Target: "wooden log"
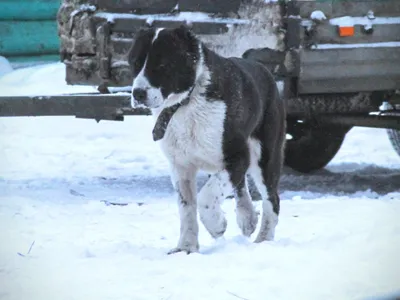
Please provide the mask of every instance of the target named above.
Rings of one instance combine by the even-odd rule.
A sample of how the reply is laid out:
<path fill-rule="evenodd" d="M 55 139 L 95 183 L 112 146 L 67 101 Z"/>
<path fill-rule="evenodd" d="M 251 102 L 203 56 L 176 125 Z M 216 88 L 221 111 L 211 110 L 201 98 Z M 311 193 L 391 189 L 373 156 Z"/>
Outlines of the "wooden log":
<path fill-rule="evenodd" d="M 48 21 L 29 21 L 25 22 L 9 21 L 0 21 L 0 55 L 7 56 L 23 56 L 53 54 L 57 54 L 59 50 L 59 41 L 57 33 L 57 23 L 53 20 Z"/>
<path fill-rule="evenodd" d="M 61 1 L 59 0 L 6 0 L 4 1 L 0 1 L 0 20 L 33 20 L 37 21 L 42 20 L 55 20 Z"/>

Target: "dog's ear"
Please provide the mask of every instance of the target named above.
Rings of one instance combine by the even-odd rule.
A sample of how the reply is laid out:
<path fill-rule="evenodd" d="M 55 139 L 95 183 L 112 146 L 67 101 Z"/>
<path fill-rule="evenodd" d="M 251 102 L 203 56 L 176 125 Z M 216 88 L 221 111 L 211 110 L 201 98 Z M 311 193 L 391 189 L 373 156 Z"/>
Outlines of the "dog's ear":
<path fill-rule="evenodd" d="M 153 28 L 145 27 L 141 27 L 136 33 L 131 44 L 131 46 L 128 52 L 127 59 L 128 57 L 128 62 L 131 67 L 132 68 L 135 63 L 139 57 L 139 56 L 144 54 L 147 53 L 148 49 L 150 48 L 151 42 L 155 34 L 155 29 Z"/>
<path fill-rule="evenodd" d="M 181 25 L 181 26 L 175 29 L 174 32 L 176 36 L 179 40 L 184 42 L 179 43 L 181 46 L 177 48 L 177 51 L 179 51 L 183 54 L 184 54 L 187 60 L 193 62 L 197 62 L 198 58 L 198 41 L 196 37 L 188 27 L 184 25 Z M 195 64 L 192 65 L 195 66 Z"/>

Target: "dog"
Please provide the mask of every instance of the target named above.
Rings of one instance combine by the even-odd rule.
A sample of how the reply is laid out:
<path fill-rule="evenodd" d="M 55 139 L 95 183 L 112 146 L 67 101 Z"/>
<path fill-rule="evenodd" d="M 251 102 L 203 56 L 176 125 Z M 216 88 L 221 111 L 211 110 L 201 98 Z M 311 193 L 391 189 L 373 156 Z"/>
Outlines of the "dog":
<path fill-rule="evenodd" d="M 255 210 L 248 189 L 247 174 L 251 175 L 262 197 L 261 225 L 254 243 L 273 240 L 280 209 L 280 201 L 278 187 L 282 169 L 286 136 L 286 110 L 284 101 L 280 98 L 277 86 L 272 74 L 265 66 L 254 60 L 235 57 L 226 58 L 207 48 L 193 32 L 185 26 L 173 28 L 146 28 L 138 31 L 128 55 L 133 77 L 131 100 L 132 107 L 144 106 L 150 108 L 156 121 L 152 137 L 160 146 L 170 165 L 171 180 L 177 195 L 180 219 L 180 236 L 176 247 L 167 254 L 182 252 L 190 253 L 199 251 L 198 233 L 199 229 L 197 211 L 202 223 L 212 237 L 216 239 L 223 235 L 227 227 L 227 222 L 220 205 L 225 198 L 233 193 L 236 200 L 236 216 L 237 224 L 244 236 L 250 237 L 255 230 L 258 222 L 258 214 Z M 197 196 L 196 175 L 199 169 L 209 173 L 210 177 Z"/>

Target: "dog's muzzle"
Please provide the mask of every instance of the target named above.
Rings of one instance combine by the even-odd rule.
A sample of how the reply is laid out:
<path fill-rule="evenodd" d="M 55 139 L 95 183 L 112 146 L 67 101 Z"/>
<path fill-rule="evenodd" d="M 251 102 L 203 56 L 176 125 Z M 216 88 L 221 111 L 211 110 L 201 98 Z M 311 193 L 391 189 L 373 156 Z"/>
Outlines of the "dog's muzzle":
<path fill-rule="evenodd" d="M 147 91 L 144 89 L 139 88 L 135 88 L 132 92 L 133 98 L 140 104 L 144 104 L 147 98 Z"/>

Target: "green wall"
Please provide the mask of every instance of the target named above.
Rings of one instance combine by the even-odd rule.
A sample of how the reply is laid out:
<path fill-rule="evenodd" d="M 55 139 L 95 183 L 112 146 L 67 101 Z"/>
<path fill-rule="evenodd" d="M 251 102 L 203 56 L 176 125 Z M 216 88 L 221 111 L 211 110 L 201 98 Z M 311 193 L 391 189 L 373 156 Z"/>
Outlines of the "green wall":
<path fill-rule="evenodd" d="M 0 0 L 0 55 L 4 56 L 12 62 L 16 62 L 33 61 L 37 60 L 42 61 L 57 61 L 59 58 L 59 41 L 57 33 L 57 28 L 56 15 L 61 2 L 60 0 Z"/>

